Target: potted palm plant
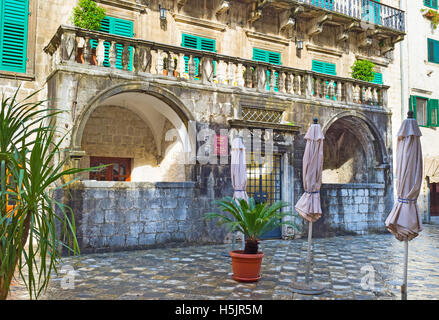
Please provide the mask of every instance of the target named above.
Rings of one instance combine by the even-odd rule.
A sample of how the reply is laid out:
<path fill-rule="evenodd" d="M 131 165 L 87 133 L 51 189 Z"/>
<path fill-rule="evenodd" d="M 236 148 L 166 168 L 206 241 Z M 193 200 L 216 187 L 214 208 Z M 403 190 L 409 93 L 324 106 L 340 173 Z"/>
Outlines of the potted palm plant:
<path fill-rule="evenodd" d="M 230 197 L 226 197 L 214 202 L 222 211 L 222 213 L 208 213 L 205 215 L 206 219 L 217 219 L 218 224 L 227 226 L 230 232 L 239 231 L 243 233 L 245 237 L 245 249 L 231 251 L 233 274 L 232 278 L 237 281 L 246 282 L 253 282 L 258 281 L 261 277 L 260 272 L 262 260 L 264 253 L 259 251 L 259 245 L 261 236 L 281 225 L 288 225 L 297 230 L 298 226 L 291 221 L 282 221 L 284 217 L 288 215 L 292 216 L 292 212 L 281 212 L 282 208 L 289 207 L 288 203 L 281 201 L 276 202 L 270 206 L 268 203 L 256 203 L 253 198 L 249 198 L 248 202 L 242 199 L 236 200 Z"/>

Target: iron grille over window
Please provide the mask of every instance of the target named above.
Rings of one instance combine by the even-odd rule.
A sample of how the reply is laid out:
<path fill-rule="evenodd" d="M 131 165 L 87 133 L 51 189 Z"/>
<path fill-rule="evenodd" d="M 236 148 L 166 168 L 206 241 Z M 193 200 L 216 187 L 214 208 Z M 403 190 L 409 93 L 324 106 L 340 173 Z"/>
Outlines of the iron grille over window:
<path fill-rule="evenodd" d="M 242 118 L 243 120 L 252 121 L 263 122 L 276 123 L 280 123 L 282 115 L 282 111 L 272 110 L 267 110 L 255 108 L 243 107 L 242 110 Z"/>

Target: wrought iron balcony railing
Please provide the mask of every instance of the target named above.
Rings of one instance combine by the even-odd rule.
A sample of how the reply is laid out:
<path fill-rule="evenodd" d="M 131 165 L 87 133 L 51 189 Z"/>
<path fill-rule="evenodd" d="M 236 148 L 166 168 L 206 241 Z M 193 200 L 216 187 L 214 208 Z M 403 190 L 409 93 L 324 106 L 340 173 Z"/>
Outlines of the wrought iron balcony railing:
<path fill-rule="evenodd" d="M 388 86 L 342 77 L 323 74 L 316 72 L 251 60 L 209 52 L 158 43 L 139 39 L 135 39 L 99 32 L 95 32 L 68 26 L 60 26 L 56 33 L 44 50 L 52 59 L 51 68 L 66 65 L 83 66 L 89 68 L 116 70 L 121 69 L 139 76 L 154 76 L 193 83 L 200 83 L 207 86 L 228 87 L 237 87 L 249 92 L 268 93 L 275 95 L 288 95 L 300 98 L 347 104 L 354 104 L 387 107 L 387 92 Z"/>
<path fill-rule="evenodd" d="M 360 20 L 366 23 L 385 27 L 402 32 L 405 32 L 405 12 L 399 9 L 386 5 L 374 0 L 294 0 L 291 2 L 296 2 L 302 4 L 306 4 L 312 6 L 343 14 Z"/>

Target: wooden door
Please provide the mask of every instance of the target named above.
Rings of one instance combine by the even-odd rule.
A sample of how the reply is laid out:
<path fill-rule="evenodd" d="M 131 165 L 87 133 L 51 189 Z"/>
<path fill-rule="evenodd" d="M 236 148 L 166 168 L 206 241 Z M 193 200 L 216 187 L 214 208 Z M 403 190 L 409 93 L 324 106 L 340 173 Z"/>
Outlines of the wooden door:
<path fill-rule="evenodd" d="M 90 179 L 100 181 L 131 181 L 131 158 L 101 157 L 90 157 L 90 166 L 110 165 L 102 169 L 90 173 Z"/>
<path fill-rule="evenodd" d="M 439 183 L 430 183 L 430 212 L 431 216 L 439 216 Z"/>

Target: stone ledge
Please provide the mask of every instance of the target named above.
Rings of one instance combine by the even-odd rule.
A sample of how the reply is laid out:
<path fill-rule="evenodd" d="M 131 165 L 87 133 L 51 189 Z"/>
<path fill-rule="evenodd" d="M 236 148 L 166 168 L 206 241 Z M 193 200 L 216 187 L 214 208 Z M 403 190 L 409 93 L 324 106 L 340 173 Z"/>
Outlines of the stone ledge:
<path fill-rule="evenodd" d="M 383 189 L 385 188 L 385 184 L 373 183 L 354 183 L 340 184 L 334 183 L 332 184 L 324 183 L 321 188 L 324 189 L 363 189 L 368 188 L 379 189 Z"/>
<path fill-rule="evenodd" d="M 83 180 L 71 187 L 76 188 L 80 188 L 87 189 L 85 188 L 106 189 L 135 189 L 168 188 L 194 188 L 195 182 L 190 181 L 184 182 L 130 182 L 108 181 Z"/>

